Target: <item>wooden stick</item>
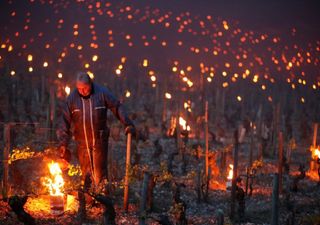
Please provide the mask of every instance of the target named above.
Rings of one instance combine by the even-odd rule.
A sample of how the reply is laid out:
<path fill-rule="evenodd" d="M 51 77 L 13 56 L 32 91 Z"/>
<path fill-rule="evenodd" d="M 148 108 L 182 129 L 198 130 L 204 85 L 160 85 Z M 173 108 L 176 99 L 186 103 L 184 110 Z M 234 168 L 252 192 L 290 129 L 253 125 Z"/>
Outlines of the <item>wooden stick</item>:
<path fill-rule="evenodd" d="M 245 191 L 246 195 L 248 193 L 249 177 L 250 171 L 252 166 L 253 156 L 254 139 L 253 132 L 253 124 L 251 121 L 250 128 L 251 126 L 250 141 L 250 147 L 249 158 L 246 174 L 247 175 L 246 178 L 246 184 Z"/>
<path fill-rule="evenodd" d="M 274 174 L 273 184 L 272 201 L 272 214 L 271 225 L 278 225 L 279 223 L 279 177 L 277 173 Z"/>
<path fill-rule="evenodd" d="M 167 100 L 165 96 L 163 99 L 163 109 L 162 118 L 162 122 L 165 122 L 167 117 Z"/>
<path fill-rule="evenodd" d="M 3 171 L 3 199 L 6 199 L 8 196 L 8 185 L 9 169 L 8 164 L 10 148 L 11 148 L 11 134 L 10 136 L 11 125 L 10 123 L 6 123 L 4 127 L 4 141 L 5 145 L 3 159 L 4 170 Z"/>
<path fill-rule="evenodd" d="M 312 144 L 313 142 L 313 147 L 316 148 L 317 146 L 317 137 L 318 123 L 314 123 L 314 130 L 313 137 L 313 141 Z"/>
<path fill-rule="evenodd" d="M 279 192 L 281 195 L 282 191 L 282 174 L 283 170 L 282 172 L 283 166 L 283 133 L 281 132 L 279 132 L 279 148 L 278 165 L 279 187 Z"/>
<path fill-rule="evenodd" d="M 236 182 L 237 176 L 238 158 L 239 140 L 239 138 L 238 129 L 237 129 L 234 134 L 234 161 L 233 176 L 232 181 L 231 198 L 231 203 L 230 218 L 233 219 L 234 219 L 235 215 L 235 209 L 236 191 Z"/>
<path fill-rule="evenodd" d="M 205 104 L 205 169 L 206 181 L 208 181 L 209 175 L 208 170 L 209 172 L 209 146 L 208 129 L 208 101 L 206 101 Z"/>
<path fill-rule="evenodd" d="M 197 173 L 196 180 L 197 186 L 196 184 L 197 199 L 197 203 L 200 203 L 202 198 L 201 197 L 201 169 L 199 165 L 197 167 Z"/>
<path fill-rule="evenodd" d="M 150 178 L 150 174 L 147 172 L 145 172 L 141 191 L 140 208 L 140 212 L 139 225 L 145 225 L 146 223 L 146 209 L 147 201 L 148 185 Z"/>
<path fill-rule="evenodd" d="M 127 136 L 127 141 L 126 158 L 126 165 L 124 189 L 124 204 L 123 206 L 125 211 L 128 211 L 128 204 L 129 186 L 129 173 L 130 165 L 131 147 L 131 133 L 128 133 Z"/>

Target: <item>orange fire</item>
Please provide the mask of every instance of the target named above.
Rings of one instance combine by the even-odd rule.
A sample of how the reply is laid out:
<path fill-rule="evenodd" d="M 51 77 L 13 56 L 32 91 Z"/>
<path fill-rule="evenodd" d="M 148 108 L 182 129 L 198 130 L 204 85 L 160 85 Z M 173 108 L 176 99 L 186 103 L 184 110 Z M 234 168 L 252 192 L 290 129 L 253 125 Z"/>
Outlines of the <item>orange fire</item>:
<path fill-rule="evenodd" d="M 227 179 L 230 180 L 232 180 L 233 176 L 233 164 L 229 164 L 229 166 L 230 170 L 229 170 Z"/>
<path fill-rule="evenodd" d="M 62 172 L 60 167 L 58 163 L 52 161 L 52 162 L 48 164 L 49 169 L 51 177 L 46 177 L 44 182 L 43 183 L 49 190 L 51 196 L 61 196 L 65 195 L 63 193 L 64 180 L 62 176 Z"/>
<path fill-rule="evenodd" d="M 181 117 L 179 117 L 179 124 L 182 126 L 183 130 L 187 130 L 190 131 L 191 129 L 189 125 L 187 125 L 187 121 Z"/>
<path fill-rule="evenodd" d="M 315 159 L 320 158 L 320 150 L 317 148 L 311 148 L 312 154 L 312 158 Z"/>

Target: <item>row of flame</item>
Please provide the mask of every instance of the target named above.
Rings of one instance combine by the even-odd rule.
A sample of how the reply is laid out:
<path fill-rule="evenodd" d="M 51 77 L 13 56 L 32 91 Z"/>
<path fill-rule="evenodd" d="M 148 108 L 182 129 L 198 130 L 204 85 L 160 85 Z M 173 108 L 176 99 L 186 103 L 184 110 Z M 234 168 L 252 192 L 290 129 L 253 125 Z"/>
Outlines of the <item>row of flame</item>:
<path fill-rule="evenodd" d="M 62 171 L 58 163 L 52 161 L 52 162 L 48 164 L 49 169 L 51 176 L 52 177 L 45 177 L 45 181 L 43 183 L 49 190 L 51 196 L 63 196 L 63 192 L 64 180 L 62 175 Z M 312 156 L 313 160 L 314 159 L 320 158 L 320 152 L 318 148 L 311 148 Z M 227 179 L 230 180 L 233 178 L 233 164 L 229 164 L 229 169 Z"/>

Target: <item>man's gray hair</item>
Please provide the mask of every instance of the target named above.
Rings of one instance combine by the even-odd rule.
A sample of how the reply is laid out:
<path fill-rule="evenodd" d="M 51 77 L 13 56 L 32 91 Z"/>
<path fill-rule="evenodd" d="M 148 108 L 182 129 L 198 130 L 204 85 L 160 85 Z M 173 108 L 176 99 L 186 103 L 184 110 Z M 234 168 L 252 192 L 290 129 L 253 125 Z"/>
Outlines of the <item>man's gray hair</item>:
<path fill-rule="evenodd" d="M 79 81 L 83 83 L 91 84 L 92 82 L 92 80 L 89 75 L 85 72 L 79 72 L 77 73 L 77 77 L 76 81 Z"/>

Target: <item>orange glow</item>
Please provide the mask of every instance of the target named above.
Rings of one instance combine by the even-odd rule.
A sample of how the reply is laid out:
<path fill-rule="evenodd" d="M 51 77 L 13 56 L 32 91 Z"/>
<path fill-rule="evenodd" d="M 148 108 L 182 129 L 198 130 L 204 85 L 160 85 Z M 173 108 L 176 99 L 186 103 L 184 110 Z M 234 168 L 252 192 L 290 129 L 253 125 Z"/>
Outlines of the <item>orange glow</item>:
<path fill-rule="evenodd" d="M 148 61 L 149 60 L 145 59 L 143 61 L 143 67 L 148 67 Z"/>
<path fill-rule="evenodd" d="M 179 123 L 181 127 L 182 125 L 183 130 L 185 130 L 190 131 L 191 129 L 189 125 L 187 125 L 187 121 L 181 117 L 179 117 Z"/>
<path fill-rule="evenodd" d="M 227 179 L 230 180 L 234 179 L 233 178 L 233 168 L 234 168 L 233 164 L 229 164 L 229 170 Z"/>
<path fill-rule="evenodd" d="M 49 168 L 50 173 L 50 177 L 45 177 L 45 181 L 43 183 L 49 190 L 50 195 L 53 196 L 62 196 L 64 195 L 63 192 L 64 181 L 62 176 L 62 172 L 60 167 L 59 164 L 52 161 L 48 166 Z"/>
<path fill-rule="evenodd" d="M 33 61 L 33 57 L 30 53 L 27 58 L 27 59 L 29 62 Z"/>
<path fill-rule="evenodd" d="M 166 92 L 165 95 L 166 100 L 167 99 L 171 99 L 172 97 L 172 95 L 170 93 Z"/>
<path fill-rule="evenodd" d="M 69 95 L 71 90 L 69 86 L 66 86 L 65 88 L 65 92 L 67 96 Z"/>
<path fill-rule="evenodd" d="M 130 91 L 128 89 L 125 94 L 125 95 L 128 99 L 131 95 Z"/>

